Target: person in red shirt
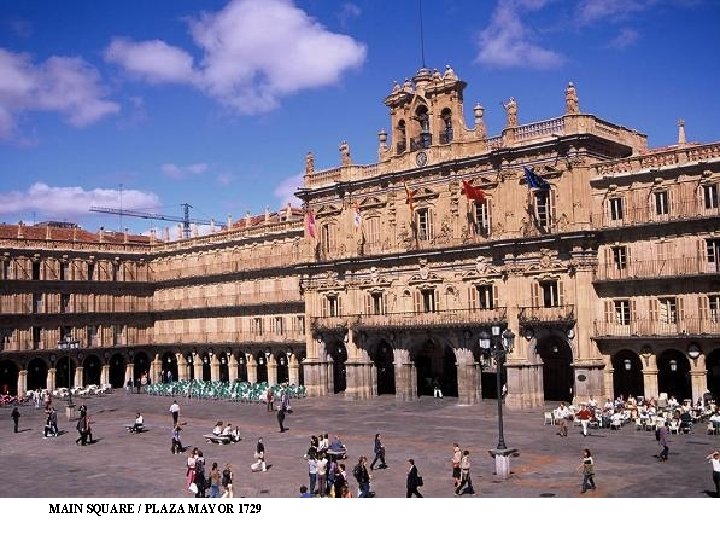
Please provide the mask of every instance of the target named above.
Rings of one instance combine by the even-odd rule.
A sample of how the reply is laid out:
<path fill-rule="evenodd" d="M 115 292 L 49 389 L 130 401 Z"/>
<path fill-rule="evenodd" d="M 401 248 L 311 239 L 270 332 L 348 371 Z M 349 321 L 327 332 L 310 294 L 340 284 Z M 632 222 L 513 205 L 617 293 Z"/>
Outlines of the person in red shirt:
<path fill-rule="evenodd" d="M 591 418 L 592 418 L 592 413 L 584 404 L 578 414 L 578 417 L 580 420 L 581 425 L 583 429 L 583 436 L 587 436 L 587 428 Z"/>

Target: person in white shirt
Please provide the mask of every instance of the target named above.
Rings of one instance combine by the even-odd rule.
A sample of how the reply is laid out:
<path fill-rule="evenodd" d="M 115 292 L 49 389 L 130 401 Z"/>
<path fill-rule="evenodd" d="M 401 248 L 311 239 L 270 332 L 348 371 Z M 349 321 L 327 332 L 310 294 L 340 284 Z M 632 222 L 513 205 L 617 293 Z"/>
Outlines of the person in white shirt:
<path fill-rule="evenodd" d="M 717 450 L 709 454 L 706 458 L 710 464 L 711 463 L 713 470 L 712 478 L 715 486 L 716 494 L 716 498 L 720 498 L 720 451 Z"/>
<path fill-rule="evenodd" d="M 142 428 L 144 423 L 144 420 L 140 412 L 138 412 L 135 419 L 134 424 L 135 429 Z"/>
<path fill-rule="evenodd" d="M 234 442 L 239 442 L 241 439 L 239 426 L 236 425 L 234 429 L 231 434 L 232 437 Z"/>
<path fill-rule="evenodd" d="M 214 435 L 219 436 L 222 434 L 223 430 L 223 423 L 219 421 L 218 421 L 215 427 L 213 428 L 212 433 Z"/>
<path fill-rule="evenodd" d="M 679 402 L 677 400 L 674 396 L 670 396 L 672 397 L 668 400 L 668 406 L 671 407 L 677 407 L 679 406 Z"/>
<path fill-rule="evenodd" d="M 178 423 L 179 411 L 180 410 L 179 406 L 175 400 L 172 405 L 170 407 L 169 411 L 172 416 L 173 420 L 173 425 L 177 425 Z"/>
<path fill-rule="evenodd" d="M 226 436 L 231 437 L 232 435 L 232 427 L 230 423 L 228 423 L 222 431 L 222 436 Z"/>
<path fill-rule="evenodd" d="M 588 402 L 588 407 L 589 407 L 594 410 L 595 409 L 596 409 L 598 405 L 597 402 L 593 396 L 591 396 L 589 401 Z"/>
<path fill-rule="evenodd" d="M 327 466 L 328 462 L 327 458 L 323 457 L 316 460 L 317 478 L 317 490 L 321 497 L 325 497 L 327 487 L 326 483 L 327 473 Z"/>
<path fill-rule="evenodd" d="M 557 409 L 555 414 L 556 418 L 560 420 L 558 435 L 567 436 L 568 432 L 568 420 L 569 410 L 565 404 L 566 403 L 562 403 Z"/>

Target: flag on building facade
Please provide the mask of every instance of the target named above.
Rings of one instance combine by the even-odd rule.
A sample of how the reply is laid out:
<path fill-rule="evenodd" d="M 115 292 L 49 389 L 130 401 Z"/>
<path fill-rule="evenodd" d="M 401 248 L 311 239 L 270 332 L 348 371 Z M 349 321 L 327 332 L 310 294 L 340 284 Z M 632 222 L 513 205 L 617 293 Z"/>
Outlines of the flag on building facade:
<path fill-rule="evenodd" d="M 466 180 L 462 180 L 462 186 L 461 193 L 465 195 L 469 200 L 480 201 L 486 200 L 486 194 L 481 188 L 473 186 Z"/>
<path fill-rule="evenodd" d="M 414 198 L 417 194 L 417 190 L 410 190 L 405 183 L 404 185 L 403 183 L 406 194 L 406 204 L 410 207 L 410 211 L 411 215 L 413 214 L 414 210 Z"/>
<path fill-rule="evenodd" d="M 524 167 L 524 170 L 527 184 L 529 189 L 535 189 L 539 190 L 546 191 L 550 189 L 550 184 L 541 177 L 535 173 L 528 167 Z"/>
<path fill-rule="evenodd" d="M 358 229 L 361 227 L 362 223 L 362 218 L 360 210 L 358 206 L 356 205 L 354 209 L 354 214 L 353 219 L 355 228 Z"/>
<path fill-rule="evenodd" d="M 316 230 L 315 217 L 313 211 L 309 209 L 306 214 L 306 230 L 308 235 L 312 238 L 316 238 Z"/>

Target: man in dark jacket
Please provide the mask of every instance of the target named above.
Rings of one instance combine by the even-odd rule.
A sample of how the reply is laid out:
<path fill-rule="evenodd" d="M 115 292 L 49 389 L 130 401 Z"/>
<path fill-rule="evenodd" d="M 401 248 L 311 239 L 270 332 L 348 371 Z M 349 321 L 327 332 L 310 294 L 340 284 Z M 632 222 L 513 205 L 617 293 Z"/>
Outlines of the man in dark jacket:
<path fill-rule="evenodd" d="M 406 482 L 407 492 L 406 498 L 410 498 L 413 494 L 417 497 L 420 498 L 424 497 L 418 492 L 418 488 L 421 484 L 417 469 L 415 465 L 414 459 L 409 459 L 410 468 L 409 468 Z"/>
<path fill-rule="evenodd" d="M 285 415 L 286 416 L 284 407 L 281 407 L 277 412 L 277 418 L 279 425 L 280 429 L 280 433 L 284 433 L 285 429 L 283 423 L 285 419 Z"/>
<path fill-rule="evenodd" d="M 14 406 L 11 415 L 14 425 L 14 433 L 19 433 L 19 421 L 20 415 L 19 410 L 17 406 Z"/>
<path fill-rule="evenodd" d="M 368 498 L 370 495 L 370 478 L 367 466 L 367 459 L 365 456 L 361 456 L 358 461 L 358 463 L 353 470 L 353 474 L 357 482 L 358 482 L 359 498 Z"/>

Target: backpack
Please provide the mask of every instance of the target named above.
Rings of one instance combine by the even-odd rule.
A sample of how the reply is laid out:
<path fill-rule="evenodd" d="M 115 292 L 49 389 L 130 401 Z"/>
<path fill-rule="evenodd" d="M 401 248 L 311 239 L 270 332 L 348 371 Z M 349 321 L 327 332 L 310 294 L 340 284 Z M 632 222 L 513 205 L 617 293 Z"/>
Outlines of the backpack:
<path fill-rule="evenodd" d="M 230 482 L 230 472 L 227 468 L 222 471 L 222 479 L 221 484 L 222 482 L 222 487 L 228 487 L 228 486 Z"/>

